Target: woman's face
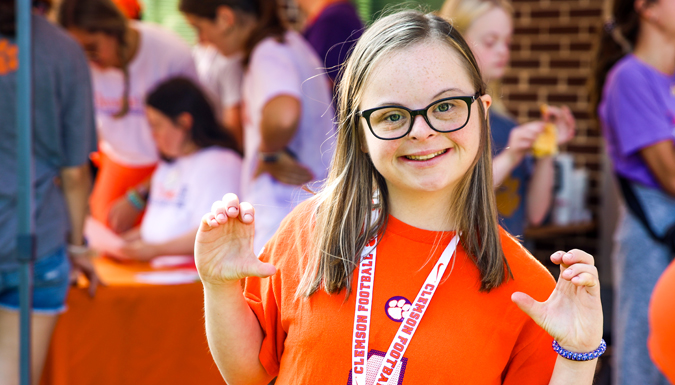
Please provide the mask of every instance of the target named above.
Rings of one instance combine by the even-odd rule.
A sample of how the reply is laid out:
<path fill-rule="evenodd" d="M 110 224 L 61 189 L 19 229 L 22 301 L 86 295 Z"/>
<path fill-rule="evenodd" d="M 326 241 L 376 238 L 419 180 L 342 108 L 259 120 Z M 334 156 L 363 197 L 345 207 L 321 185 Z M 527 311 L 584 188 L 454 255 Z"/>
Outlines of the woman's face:
<path fill-rule="evenodd" d="M 189 114 L 180 115 L 176 122 L 172 120 L 160 111 L 147 105 L 146 108 L 146 116 L 150 125 L 153 137 L 155 141 L 159 151 L 164 157 L 172 159 L 185 155 L 186 144 L 189 140 L 189 126 L 185 127 L 187 122 L 183 122 Z"/>
<path fill-rule="evenodd" d="M 411 132 L 405 137 L 394 140 L 381 140 L 374 136 L 368 127 L 365 118 L 360 117 L 360 128 L 364 133 L 366 146 L 362 150 L 369 153 L 375 167 L 386 180 L 388 189 L 392 195 L 396 192 L 407 193 L 441 192 L 451 194 L 455 186 L 468 171 L 477 155 L 480 143 L 481 128 L 478 103 L 483 102 L 486 109 L 490 103 L 490 97 L 486 95 L 475 101 L 470 107 L 470 118 L 465 128 L 449 133 L 440 133 L 432 129 L 420 115 L 415 118 Z M 364 110 L 387 105 L 398 105 L 413 109 L 422 109 L 437 100 L 455 96 L 473 96 L 476 91 L 458 53 L 443 42 L 428 42 L 397 51 L 379 60 L 365 85 L 359 109 Z"/>
<path fill-rule="evenodd" d="M 511 16 L 503 9 L 499 7 L 493 7 L 489 11 L 477 18 L 471 23 L 464 36 L 472 50 L 479 64 L 483 78 L 487 81 L 500 79 L 504 74 L 509 61 L 511 38 L 512 40 L 513 29 Z"/>
<path fill-rule="evenodd" d="M 203 43 L 212 44 L 219 52 L 225 56 L 232 56 L 242 51 L 244 48 L 245 39 L 242 38 L 243 30 L 242 26 L 236 22 L 236 14 L 228 7 L 220 6 L 217 11 L 215 20 L 213 20 L 191 14 L 184 14 L 189 24 L 193 26 L 197 34 L 199 43 Z"/>
<path fill-rule="evenodd" d="M 102 69 L 113 67 L 117 67 L 120 65 L 119 52 L 119 41 L 114 37 L 101 32 L 90 32 L 77 28 L 68 28 L 68 31 L 73 38 L 79 42 L 91 63 Z"/>

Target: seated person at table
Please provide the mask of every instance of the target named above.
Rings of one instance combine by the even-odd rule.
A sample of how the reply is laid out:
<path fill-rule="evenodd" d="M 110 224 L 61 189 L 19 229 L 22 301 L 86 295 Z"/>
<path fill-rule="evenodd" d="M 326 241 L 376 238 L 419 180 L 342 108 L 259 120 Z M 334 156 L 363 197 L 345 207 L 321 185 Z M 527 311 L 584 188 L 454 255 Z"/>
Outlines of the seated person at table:
<path fill-rule="evenodd" d="M 211 208 L 211 203 L 217 200 L 226 192 L 239 191 L 241 160 L 235 140 L 217 121 L 213 109 L 202 91 L 190 79 L 177 77 L 166 81 L 149 94 L 146 100 L 146 114 L 162 159 L 153 175 L 146 212 L 140 227 L 125 234 L 126 245 L 122 248 L 122 254 L 131 259 L 146 261 L 161 255 L 192 255 L 196 233 L 203 213 Z M 140 196 L 130 197 L 139 207 L 144 204 Z"/>

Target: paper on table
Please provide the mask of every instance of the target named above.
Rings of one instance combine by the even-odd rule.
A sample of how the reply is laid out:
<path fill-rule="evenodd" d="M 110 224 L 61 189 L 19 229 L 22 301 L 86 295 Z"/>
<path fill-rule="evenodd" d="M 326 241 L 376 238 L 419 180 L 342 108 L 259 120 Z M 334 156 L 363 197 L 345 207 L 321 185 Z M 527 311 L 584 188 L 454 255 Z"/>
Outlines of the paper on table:
<path fill-rule="evenodd" d="M 199 280 L 199 276 L 196 270 L 192 269 L 180 269 L 182 270 L 161 271 L 140 273 L 136 274 L 136 280 L 143 283 L 164 285 L 181 284 L 192 283 Z"/>
<path fill-rule="evenodd" d="M 162 256 L 156 257 L 151 260 L 150 264 L 152 268 L 157 269 L 171 267 L 177 267 L 194 266 L 194 257 L 190 255 L 173 255 L 169 256 Z"/>
<path fill-rule="evenodd" d="M 126 242 L 121 237 L 108 228 L 102 223 L 91 217 L 87 217 L 85 221 L 84 230 L 84 234 L 90 247 L 98 252 L 120 257 L 123 257 L 120 251 Z"/>

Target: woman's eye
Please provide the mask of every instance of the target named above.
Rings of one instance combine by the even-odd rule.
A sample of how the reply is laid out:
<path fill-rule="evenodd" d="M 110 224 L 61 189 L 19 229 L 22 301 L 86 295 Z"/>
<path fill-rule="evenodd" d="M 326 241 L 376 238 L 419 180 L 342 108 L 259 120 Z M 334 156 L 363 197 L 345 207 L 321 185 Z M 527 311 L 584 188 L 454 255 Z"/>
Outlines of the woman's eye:
<path fill-rule="evenodd" d="M 397 122 L 402 119 L 402 116 L 400 114 L 396 113 L 393 113 L 385 117 L 385 120 L 388 121 L 393 122 Z"/>
<path fill-rule="evenodd" d="M 436 110 L 436 111 L 441 112 L 446 112 L 450 110 L 452 106 L 451 107 L 450 103 L 441 103 L 437 105 Z"/>

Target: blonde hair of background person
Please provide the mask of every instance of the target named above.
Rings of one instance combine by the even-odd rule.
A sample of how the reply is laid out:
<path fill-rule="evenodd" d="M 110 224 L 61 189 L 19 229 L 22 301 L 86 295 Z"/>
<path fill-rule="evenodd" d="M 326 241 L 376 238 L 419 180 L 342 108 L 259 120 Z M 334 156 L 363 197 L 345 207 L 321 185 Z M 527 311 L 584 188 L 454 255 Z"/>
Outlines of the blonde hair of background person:
<path fill-rule="evenodd" d="M 513 31 L 512 18 L 513 10 L 510 3 L 504 0 L 446 0 L 439 14 L 448 20 L 463 34 L 475 55 L 480 66 L 484 80 L 490 84 L 488 91 L 495 97 L 495 104 L 500 106 L 495 112 L 504 117 L 508 115 L 500 100 L 498 84 L 505 72 L 509 60 L 511 39 Z M 501 186 L 525 160 L 537 138 L 544 128 L 544 121 L 534 121 L 512 128 L 509 133 L 507 146 L 493 159 L 494 186 Z M 553 164 L 553 157 L 547 156 L 536 159 L 527 185 L 524 200 L 526 222 L 534 226 L 542 224 L 552 204 L 554 171 Z M 565 106 L 561 108 L 549 107 L 549 112 L 543 118 L 556 123 L 558 131 L 558 144 L 564 144 L 573 138 L 575 129 L 575 121 L 569 109 Z M 505 212 L 501 212 L 506 217 L 510 216 Z M 497 128 L 493 127 L 493 134 Z"/>
<path fill-rule="evenodd" d="M 458 0 L 447 0 L 443 4 L 438 14 L 451 22 L 453 26 L 459 30 L 464 35 L 475 20 L 492 10 L 494 8 L 499 8 L 505 12 L 511 19 L 513 15 L 513 9 L 510 3 L 505 0 L 480 0 L 476 1 Z M 486 68 L 481 67 L 481 71 L 488 86 L 487 92 L 495 96 L 492 104 L 491 109 L 505 115 L 509 114 L 504 104 L 501 99 L 501 88 L 500 75 L 498 78 L 486 73 Z M 476 42 L 469 43 L 474 55 L 479 56 L 476 52 Z M 505 43 L 511 44 L 510 40 Z M 481 64 L 479 58 L 479 65 Z"/>
<path fill-rule="evenodd" d="M 492 186 L 489 124 L 485 118 L 490 99 L 473 56 L 463 39 L 447 22 L 437 16 L 408 11 L 381 18 L 366 31 L 347 62 L 339 88 L 338 135 L 336 149 L 327 183 L 317 196 L 291 214 L 259 260 L 252 251 L 254 211 L 250 203 L 240 202 L 234 194 L 227 194 L 203 217 L 195 246 L 196 263 L 205 289 L 206 330 L 212 355 L 228 384 L 267 384 L 272 376 L 261 363 L 263 338 L 277 340 L 280 336 L 264 334 L 261 324 L 242 294 L 241 278 L 283 275 L 293 282 L 283 288 L 288 296 L 279 304 L 278 315 L 286 323 L 291 307 L 310 302 L 314 312 L 319 312 L 324 292 L 334 299 L 327 314 L 336 314 L 353 296 L 349 296 L 362 249 L 373 236 L 386 237 L 389 214 L 418 229 L 461 231 L 462 248 L 471 256 L 480 276 L 471 289 L 489 296 L 503 285 L 513 285 L 499 236 Z M 597 348 L 602 332 L 602 316 L 597 275 L 591 255 L 577 251 L 552 254 L 553 263 L 561 264 L 565 260 L 558 286 L 545 303 L 537 303 L 522 292 L 504 298 L 504 302 L 511 298 L 541 326 L 573 350 L 588 351 Z M 403 100 L 422 108 L 430 96 L 428 88 L 443 89 L 431 98 L 476 92 L 474 114 L 467 113 L 467 126 L 456 132 L 442 133 L 431 128 L 423 118 L 412 121 L 407 133 L 397 139 L 382 140 L 375 137 L 359 110 L 372 107 L 385 97 L 387 105 Z M 596 361 L 580 363 L 557 357 L 551 384 L 591 384 Z M 308 353 L 299 360 L 283 361 L 279 381 L 294 381 L 282 375 L 284 370 L 292 372 L 296 366 L 310 367 L 314 358 L 323 361 L 322 383 L 345 383 L 344 376 L 335 377 L 329 371 L 339 364 L 348 372 L 347 363 L 335 357 Z M 439 371 L 410 374 L 405 383 L 438 382 Z M 290 332 L 303 325 L 289 324 L 289 339 L 279 342 L 284 348 L 271 354 L 288 355 L 293 349 Z M 423 264 L 428 255 L 388 255 L 393 258 L 414 258 Z M 277 270 L 272 264 L 263 262 L 275 257 L 290 270 Z M 527 282 L 541 277 L 531 270 L 528 275 L 519 275 L 518 282 Z M 313 337 L 295 331 L 293 340 Z M 289 238 L 290 227 L 298 229 L 298 238 Z M 254 286 L 263 281 L 253 278 L 246 283 Z M 427 346 L 425 350 L 435 351 L 441 346 Z M 337 320 L 330 319 L 331 327 L 337 329 Z M 373 210 L 380 210 L 373 224 Z M 510 248 L 517 244 L 508 237 Z M 529 263 L 541 266 L 529 256 Z M 508 368 L 498 370 L 500 377 Z M 313 320 L 303 319 L 305 326 Z M 453 274 L 463 275 L 459 268 Z M 405 281 L 409 272 L 398 281 Z M 309 259 L 297 261 L 293 257 Z"/>

